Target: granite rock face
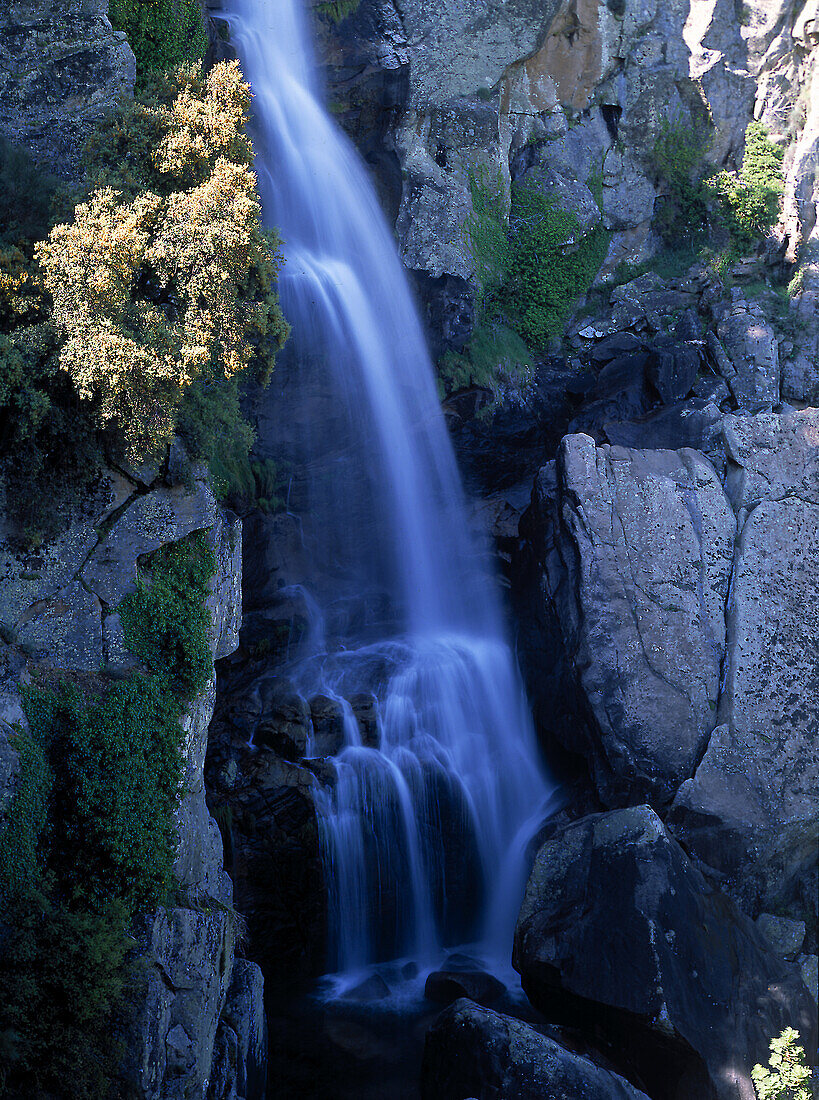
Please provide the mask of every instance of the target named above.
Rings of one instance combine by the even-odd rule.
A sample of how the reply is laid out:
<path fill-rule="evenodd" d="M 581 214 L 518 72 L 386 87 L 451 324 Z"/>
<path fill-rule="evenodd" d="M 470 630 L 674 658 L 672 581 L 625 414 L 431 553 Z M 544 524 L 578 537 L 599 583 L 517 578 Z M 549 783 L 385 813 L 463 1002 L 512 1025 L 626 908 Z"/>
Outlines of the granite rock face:
<path fill-rule="evenodd" d="M 133 90 L 135 75 L 135 58 L 122 32 L 114 32 L 108 19 L 108 0 L 15 0 L 0 11 L 0 134 L 12 142 L 26 146 L 40 162 L 61 175 L 72 176 L 76 171 L 79 154 L 92 124 L 114 106 L 120 96 Z"/>
<path fill-rule="evenodd" d="M 553 463 L 541 471 L 520 530 L 535 585 L 530 591 L 529 677 L 540 728 L 589 761 L 597 794 L 609 807 L 646 800 L 663 813 L 691 853 L 722 876 L 725 887 L 754 914 L 767 907 L 793 906 L 815 913 L 819 766 L 816 727 L 819 674 L 815 643 L 819 602 L 819 411 L 730 413 L 721 417 L 722 483 L 709 459 L 694 450 L 662 451 L 596 446 L 585 436 L 566 436 Z"/>
<path fill-rule="evenodd" d="M 441 1014 L 427 1033 L 422 1074 L 422 1097 L 426 1100 L 462 1100 L 466 1097 L 501 1097 L 505 1100 L 565 1100 L 569 1097 L 582 1097 L 586 1100 L 649 1100 L 645 1095 L 616 1073 L 599 1067 L 587 1059 L 569 1051 L 523 1022 L 477 1005 L 466 999 L 459 999 Z"/>
<path fill-rule="evenodd" d="M 696 451 L 639 451 L 596 445 L 587 435 L 566 436 L 559 449 L 554 482 L 547 470 L 538 482 L 535 507 L 547 522 L 542 534 L 543 587 L 549 614 L 559 633 L 560 661 L 573 682 L 563 688 L 574 696 L 581 719 L 558 722 L 553 731 L 571 751 L 582 751 L 589 759 L 599 794 L 610 806 L 648 796 L 659 805 L 669 803 L 679 785 L 693 773 L 715 725 L 722 662 L 725 654 L 725 611 L 736 521 L 712 466 Z"/>
<path fill-rule="evenodd" d="M 756 1062 L 765 1061 L 769 1039 L 790 1024 L 799 1030 L 809 1051 L 815 1047 L 816 1014 L 796 963 L 783 962 L 761 931 L 696 870 L 649 806 L 642 806 L 590 816 L 554 831 L 538 853 L 517 923 L 514 960 L 529 998 L 554 1021 L 599 1030 L 610 1039 L 624 1075 L 641 1078 L 648 1093 L 657 1100 L 688 1100 L 692 1097 L 731 1100 L 755 1100 L 749 1071 Z"/>

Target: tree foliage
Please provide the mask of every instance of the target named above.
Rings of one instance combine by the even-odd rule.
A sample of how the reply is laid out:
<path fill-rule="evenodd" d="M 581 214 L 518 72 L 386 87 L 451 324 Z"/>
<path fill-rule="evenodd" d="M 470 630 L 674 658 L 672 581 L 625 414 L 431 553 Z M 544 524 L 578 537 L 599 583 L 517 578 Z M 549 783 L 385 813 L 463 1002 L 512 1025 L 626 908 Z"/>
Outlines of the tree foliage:
<path fill-rule="evenodd" d="M 184 394 L 196 382 L 226 381 L 253 367 L 264 376 L 287 335 L 274 287 L 279 261 L 275 240 L 262 231 L 250 144 L 244 129 L 250 94 L 235 62 L 216 66 L 207 74 L 193 66 L 159 82 L 155 99 L 137 102 L 99 134 L 91 150 L 91 166 L 98 186 L 76 210 L 73 222 L 55 227 L 37 251 L 47 291 L 53 300 L 53 323 L 62 340 L 58 360 L 82 398 L 92 402 L 103 426 L 112 427 L 132 459 L 159 451 L 174 435 Z"/>
<path fill-rule="evenodd" d="M 809 1084 L 811 1072 L 805 1061 L 804 1049 L 798 1045 L 799 1033 L 789 1027 L 770 1041 L 768 1067 L 756 1064 L 751 1073 L 758 1100 L 811 1100 L 811 1089 Z"/>

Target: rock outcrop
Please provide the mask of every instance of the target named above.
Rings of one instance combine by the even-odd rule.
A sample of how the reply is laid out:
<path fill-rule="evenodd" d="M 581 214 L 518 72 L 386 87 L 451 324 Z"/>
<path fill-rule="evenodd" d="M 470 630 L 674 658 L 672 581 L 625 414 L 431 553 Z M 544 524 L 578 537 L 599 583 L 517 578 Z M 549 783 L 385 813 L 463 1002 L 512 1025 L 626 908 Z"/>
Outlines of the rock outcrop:
<path fill-rule="evenodd" d="M 696 870 L 649 806 L 596 814 L 554 831 L 537 855 L 517 924 L 514 961 L 530 999 L 550 1020 L 596 1030 L 611 1040 L 625 1076 L 639 1077 L 654 1100 L 688 1100 L 692 1097 L 755 1100 L 750 1068 L 766 1059 L 768 1041 L 786 1026 L 797 1027 L 808 1051 L 815 1046 L 815 1010 L 796 965 L 783 962 L 757 927 Z"/>
<path fill-rule="evenodd" d="M 17 144 L 25 145 L 39 162 L 61 175 L 71 176 L 76 169 L 78 156 L 92 124 L 114 106 L 120 96 L 133 90 L 135 75 L 135 58 L 122 32 L 114 32 L 108 19 L 108 0 L 22 0 L 5 6 L 0 16 L 0 135 Z"/>
<path fill-rule="evenodd" d="M 566 436 L 555 461 L 540 473 L 522 529 L 541 604 L 533 616 L 528 658 L 541 728 L 589 761 L 598 795 L 610 807 L 646 800 L 668 813 L 671 825 L 703 862 L 725 875 L 728 888 L 754 912 L 765 906 L 797 904 L 814 911 L 819 775 L 815 720 L 819 670 L 815 650 L 819 531 L 817 527 L 819 412 L 809 409 L 800 412 L 720 415 L 723 480 L 703 455 L 695 451 L 632 450 L 595 444 L 585 436 Z"/>
<path fill-rule="evenodd" d="M 552 732 L 571 750 L 584 752 L 591 764 L 598 793 L 610 806 L 647 797 L 660 806 L 669 803 L 680 784 L 694 772 L 715 725 L 725 641 L 725 611 L 736 521 L 711 464 L 695 451 L 638 451 L 596 445 L 587 435 L 565 437 L 554 469 L 547 467 L 537 481 L 533 508 L 546 525 L 537 532 L 549 618 L 559 633 L 560 662 L 570 674 L 560 693 L 568 701 L 562 716 L 555 710 Z"/>
<path fill-rule="evenodd" d="M 563 1048 L 556 1042 L 523 1022 L 479 1006 L 461 998 L 441 1014 L 427 1034 L 422 1075 L 422 1097 L 426 1100 L 463 1100 L 467 1097 L 487 1098 L 501 1097 L 505 1100 L 565 1100 L 569 1097 L 582 1097 L 586 1100 L 648 1100 L 647 1096 L 617 1074 L 594 1064 L 586 1058 Z"/>

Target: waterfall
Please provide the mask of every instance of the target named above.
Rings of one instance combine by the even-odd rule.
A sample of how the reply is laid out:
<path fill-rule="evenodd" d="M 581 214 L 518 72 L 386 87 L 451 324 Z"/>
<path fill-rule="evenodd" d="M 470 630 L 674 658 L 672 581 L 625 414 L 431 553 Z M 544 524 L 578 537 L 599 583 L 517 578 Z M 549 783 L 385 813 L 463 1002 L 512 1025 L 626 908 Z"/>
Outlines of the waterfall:
<path fill-rule="evenodd" d="M 495 583 L 483 573 L 469 534 L 462 488 L 435 388 L 433 371 L 395 242 L 359 156 L 322 107 L 301 0 L 231 0 L 224 13 L 253 94 L 254 146 L 265 220 L 282 234 L 286 264 L 279 283 L 283 310 L 293 329 L 288 354 L 296 364 L 310 408 L 292 407 L 277 431 L 297 441 L 303 461 L 302 512 L 310 517 L 311 582 L 324 615 L 327 642 L 289 671 L 298 689 L 337 699 L 345 718 L 338 751 L 328 759 L 316 803 L 330 896 L 331 966 L 347 973 L 379 960 L 406 956 L 433 961 L 443 946 L 482 939 L 508 958 L 512 927 L 523 889 L 525 843 L 544 816 L 551 787 L 540 765 L 520 676 L 506 638 Z M 371 700 L 371 720 L 366 729 L 352 711 L 360 699 Z M 262 423 L 261 436 L 275 434 Z"/>

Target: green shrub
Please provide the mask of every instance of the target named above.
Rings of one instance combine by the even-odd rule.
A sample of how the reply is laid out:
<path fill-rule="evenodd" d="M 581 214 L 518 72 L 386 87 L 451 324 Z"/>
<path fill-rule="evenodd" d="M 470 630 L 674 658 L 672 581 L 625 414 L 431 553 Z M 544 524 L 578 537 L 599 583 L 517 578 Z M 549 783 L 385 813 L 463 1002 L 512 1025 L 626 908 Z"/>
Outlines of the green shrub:
<path fill-rule="evenodd" d="M 465 230 L 480 287 L 477 324 L 469 343 L 461 352 L 447 351 L 438 363 L 439 381 L 445 393 L 475 385 L 491 390 L 495 401 L 503 397 L 524 398 L 532 379 L 533 351 L 541 351 L 552 336 L 559 335 L 578 298 L 588 291 L 605 257 L 611 235 L 599 225 L 572 244 L 580 228 L 575 215 L 559 209 L 553 199 L 534 189 L 512 185 L 508 221 L 506 217 L 507 199 L 502 179 L 482 167 L 469 177 L 473 209 L 466 223 Z M 589 181 L 595 191 L 599 181 Z"/>
<path fill-rule="evenodd" d="M 11 513 L 20 522 L 23 539 L 54 533 L 72 502 L 82 500 L 106 450 L 114 459 L 122 452 L 136 461 L 160 452 L 175 433 L 183 434 L 192 453 L 210 460 L 217 450 L 247 452 L 253 436 L 239 413 L 237 382 L 248 376 L 265 383 L 289 330 L 280 312 L 275 286 L 280 260 L 278 238 L 262 229 L 252 166 L 253 152 L 245 128 L 250 93 L 235 63 L 217 65 L 206 74 L 197 66 L 158 76 L 150 89 L 100 126 L 88 148 L 87 167 L 92 190 L 68 221 L 52 227 L 45 241 L 26 240 L 0 247 L 0 463 Z M 42 232 L 52 183 L 23 175 L 35 196 L 32 231 Z"/>
<path fill-rule="evenodd" d="M 124 1051 L 120 1036 L 134 980 L 127 957 L 131 947 L 122 905 L 110 901 L 101 912 L 76 911 L 37 891 L 16 901 L 3 931 L 0 969 L 0 1096 L 42 1098 L 70 1097 L 74 1100 L 110 1100 L 111 1084 Z"/>
<path fill-rule="evenodd" d="M 250 370 L 265 377 L 288 333 L 274 288 L 279 261 L 269 236 L 262 231 L 249 141 L 244 130 L 250 94 L 235 62 L 215 66 L 207 75 L 194 66 L 164 80 L 153 99 L 136 103 L 97 137 L 90 159 L 98 185 L 86 202 L 77 206 L 73 223 L 55 227 L 36 251 L 53 304 L 53 322 L 61 338 L 59 361 L 81 397 L 92 402 L 102 425 L 113 429 L 132 460 L 159 452 L 176 432 L 178 410 L 188 388 L 197 381 L 218 384 Z"/>
<path fill-rule="evenodd" d="M 809 1083 L 811 1071 L 805 1062 L 804 1049 L 796 1044 L 800 1035 L 792 1028 L 786 1028 L 779 1037 L 773 1038 L 770 1043 L 769 1068 L 756 1064 L 751 1073 L 758 1100 L 811 1100 L 811 1091 Z"/>
<path fill-rule="evenodd" d="M 587 232 L 576 244 L 568 245 L 569 240 L 578 236 L 579 226 L 575 216 L 558 208 L 552 199 L 535 190 L 513 187 L 510 217 L 511 263 L 501 298 L 511 325 L 529 346 L 538 349 L 543 348 L 550 338 L 560 334 L 578 298 L 588 290 L 604 261 L 611 235 L 600 225 Z"/>
<path fill-rule="evenodd" d="M 14 740 L 14 747 L 19 756 L 20 768 L 18 789 L 0 837 L 0 923 L 5 918 L 4 907 L 27 895 L 41 883 L 43 871 L 40 843 L 47 816 L 50 797 L 53 785 L 53 775 L 41 744 L 28 733 L 20 733 Z"/>
<path fill-rule="evenodd" d="M 743 164 L 739 174 L 722 170 L 707 181 L 707 188 L 715 200 L 720 214 L 731 236 L 735 251 L 752 248 L 777 222 L 784 184 L 782 167 L 784 151 L 771 140 L 765 127 L 760 122 L 753 122 L 746 128 Z"/>
<path fill-rule="evenodd" d="M 0 209 L 0 249 L 39 239 L 47 234 L 56 221 L 69 213 L 73 192 L 65 183 L 37 167 L 27 151 L 0 137 L 0 193 L 4 197 Z"/>
<path fill-rule="evenodd" d="M 119 608 L 126 646 L 183 701 L 189 701 L 205 687 L 213 673 L 213 664 L 209 643 L 210 613 L 205 603 L 216 564 L 213 552 L 203 532 L 195 532 L 182 541 L 165 546 L 150 557 L 145 572 L 140 575 L 136 592 L 125 597 Z"/>
<path fill-rule="evenodd" d="M 199 0 L 109 0 L 109 16 L 114 30 L 124 31 L 137 61 L 137 85 L 144 85 L 151 75 L 169 70 L 185 63 L 202 59 L 208 47 L 208 37 Z"/>

